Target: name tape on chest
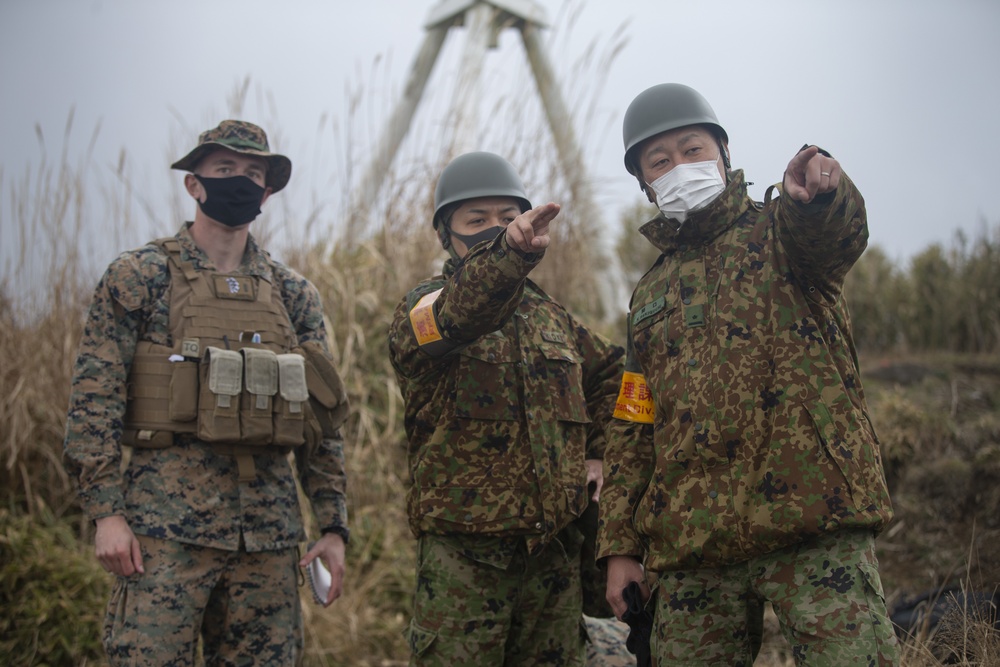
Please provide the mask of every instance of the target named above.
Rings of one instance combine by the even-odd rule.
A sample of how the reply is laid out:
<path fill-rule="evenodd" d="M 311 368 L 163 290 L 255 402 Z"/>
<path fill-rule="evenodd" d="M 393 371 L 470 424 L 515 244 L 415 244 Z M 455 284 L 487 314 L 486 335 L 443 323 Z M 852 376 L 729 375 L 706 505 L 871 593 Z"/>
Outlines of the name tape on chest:
<path fill-rule="evenodd" d="M 423 296 L 411 310 L 409 314 L 410 322 L 419 346 L 442 340 L 434 315 L 433 306 L 443 288 L 442 288 Z"/>
<path fill-rule="evenodd" d="M 623 377 L 614 412 L 614 417 L 622 420 L 650 424 L 654 423 L 655 410 L 652 395 L 643 374 L 625 371 Z"/>
<path fill-rule="evenodd" d="M 256 300 L 256 293 L 253 278 L 248 276 L 238 276 L 216 274 L 212 276 L 214 291 L 217 298 L 247 301 L 252 301 Z"/>

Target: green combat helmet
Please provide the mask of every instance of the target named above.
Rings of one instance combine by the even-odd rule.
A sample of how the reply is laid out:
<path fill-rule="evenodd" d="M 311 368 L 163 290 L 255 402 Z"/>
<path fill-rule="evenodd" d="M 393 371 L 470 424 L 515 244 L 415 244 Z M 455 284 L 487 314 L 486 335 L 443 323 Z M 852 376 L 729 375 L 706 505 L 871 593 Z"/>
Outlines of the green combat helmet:
<path fill-rule="evenodd" d="M 640 187 L 644 190 L 636 153 L 640 142 L 663 132 L 691 125 L 706 125 L 712 128 L 719 140 L 726 168 L 730 167 L 728 153 L 722 144 L 728 143 L 728 136 L 725 130 L 719 123 L 714 111 L 705 98 L 691 87 L 676 83 L 667 83 L 653 86 L 640 93 L 629 106 L 625 114 L 623 124 L 623 136 L 625 152 L 624 161 L 626 169 L 640 181 Z"/>
<path fill-rule="evenodd" d="M 433 225 L 437 231 L 443 247 L 447 249 L 450 245 L 448 223 L 455 209 L 461 201 L 473 198 L 503 196 L 517 199 L 522 213 L 532 208 L 519 175 L 514 167 L 504 157 L 488 152 L 470 152 L 457 157 L 445 167 L 440 176 L 435 191 L 435 209 Z"/>
<path fill-rule="evenodd" d="M 276 193 L 285 187 L 289 180 L 291 172 L 291 160 L 285 156 L 270 152 L 266 134 L 262 128 L 246 121 L 224 120 L 216 127 L 200 134 L 197 146 L 182 158 L 173 164 L 170 168 L 192 172 L 206 155 L 217 148 L 225 148 L 238 153 L 263 157 L 267 163 L 266 186 L 271 188 L 272 193 Z"/>

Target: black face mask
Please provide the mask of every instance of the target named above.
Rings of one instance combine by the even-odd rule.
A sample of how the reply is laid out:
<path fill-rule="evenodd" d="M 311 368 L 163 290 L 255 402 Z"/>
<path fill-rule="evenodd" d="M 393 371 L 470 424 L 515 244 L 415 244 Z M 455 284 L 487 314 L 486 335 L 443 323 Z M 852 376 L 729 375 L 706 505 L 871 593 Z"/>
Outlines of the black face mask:
<path fill-rule="evenodd" d="M 473 246 L 484 241 L 491 241 L 497 237 L 506 228 L 498 225 L 470 235 L 460 234 L 451 230 L 450 233 L 465 244 L 467 249 L 471 250 Z"/>
<path fill-rule="evenodd" d="M 205 215 L 229 227 L 237 227 L 250 223 L 261 213 L 260 207 L 266 190 L 247 176 L 240 176 L 217 178 L 208 178 L 194 174 L 195 178 L 202 184 L 206 192 L 206 201 L 197 203 Z"/>

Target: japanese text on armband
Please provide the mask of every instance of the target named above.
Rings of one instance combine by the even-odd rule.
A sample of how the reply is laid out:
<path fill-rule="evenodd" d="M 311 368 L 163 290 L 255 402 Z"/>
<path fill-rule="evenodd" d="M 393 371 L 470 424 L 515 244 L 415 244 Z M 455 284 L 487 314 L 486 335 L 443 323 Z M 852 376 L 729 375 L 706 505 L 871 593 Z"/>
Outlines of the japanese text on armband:
<path fill-rule="evenodd" d="M 433 305 L 443 289 L 439 289 L 423 296 L 411 310 L 409 316 L 415 336 L 419 345 L 423 346 L 443 339 L 435 321 Z"/>
<path fill-rule="evenodd" d="M 616 403 L 614 417 L 623 420 L 650 424 L 654 422 L 654 406 L 651 392 L 642 373 L 624 372 L 619 394 Z"/>

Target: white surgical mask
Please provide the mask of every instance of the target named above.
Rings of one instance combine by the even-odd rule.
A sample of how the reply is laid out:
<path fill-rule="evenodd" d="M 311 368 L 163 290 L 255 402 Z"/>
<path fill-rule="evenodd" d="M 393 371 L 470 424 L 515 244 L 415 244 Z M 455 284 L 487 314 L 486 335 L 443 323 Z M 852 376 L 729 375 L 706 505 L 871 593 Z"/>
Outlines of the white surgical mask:
<path fill-rule="evenodd" d="M 676 219 L 682 223 L 686 220 L 688 214 L 703 208 L 710 204 L 726 188 L 718 166 L 720 157 L 715 160 L 679 164 L 649 184 L 656 195 L 657 205 L 665 217 Z"/>

